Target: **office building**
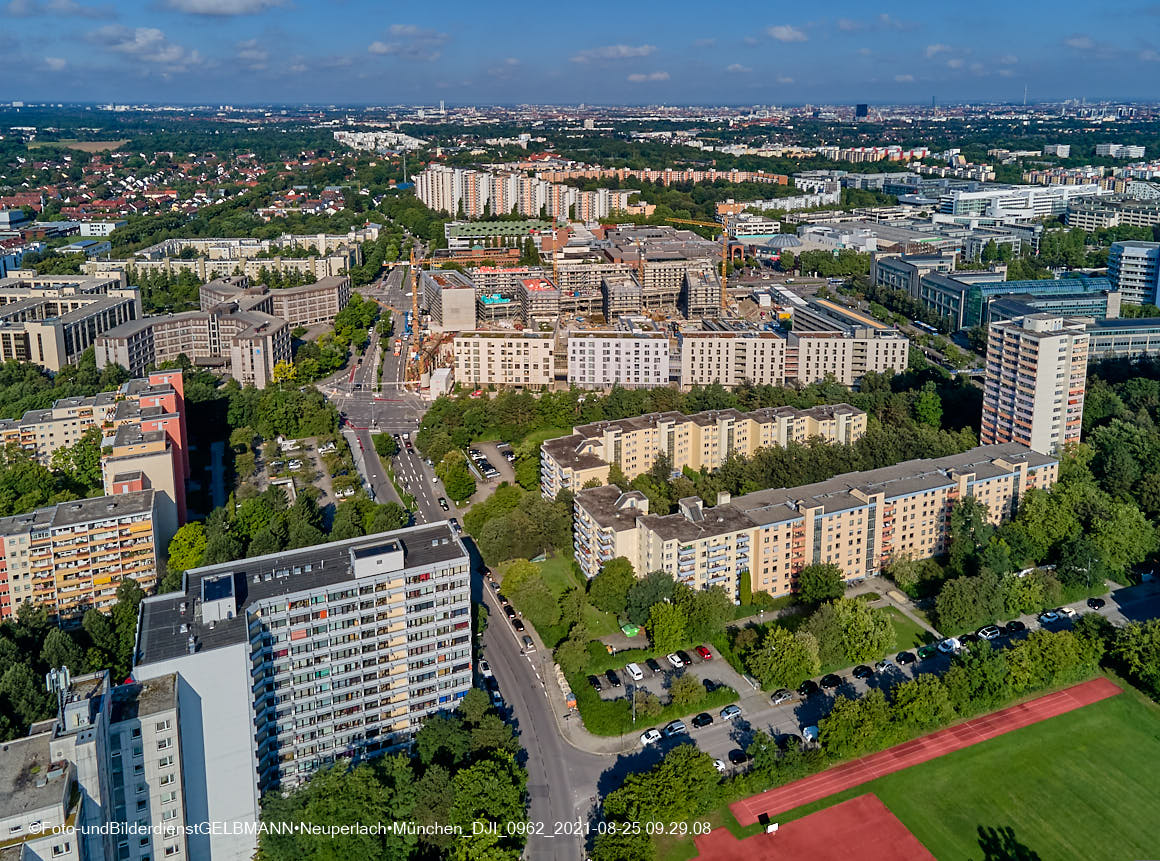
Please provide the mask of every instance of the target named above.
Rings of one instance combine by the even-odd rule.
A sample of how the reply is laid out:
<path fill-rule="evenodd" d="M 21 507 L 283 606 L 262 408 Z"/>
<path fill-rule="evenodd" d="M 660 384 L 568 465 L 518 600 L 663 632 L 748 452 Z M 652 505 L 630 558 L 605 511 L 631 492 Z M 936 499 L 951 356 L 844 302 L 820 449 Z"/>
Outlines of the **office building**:
<path fill-rule="evenodd" d="M 1115 143 L 1102 143 L 1096 145 L 1096 155 L 1114 158 L 1132 158 L 1143 159 L 1145 156 L 1145 146 L 1119 144 Z"/>
<path fill-rule="evenodd" d="M 609 486 L 578 490 L 575 497 L 574 544 L 576 560 L 587 577 L 594 577 L 604 563 L 619 555 L 628 559 L 639 574 L 661 570 L 693 588 L 721 587 L 736 600 L 740 572 L 749 572 L 752 590 L 779 596 L 792 592 L 798 571 L 809 564 L 837 564 L 847 582 L 875 574 L 894 557 L 924 558 L 946 552 L 951 510 L 960 500 L 972 496 L 985 504 L 994 525 L 1011 517 L 1028 489 L 1049 489 L 1058 478 L 1058 460 L 1014 443 L 987 445 L 943 458 L 910 461 L 880 469 L 845 474 L 808 486 L 762 490 L 735 498 L 721 492 L 716 506 L 707 507 L 699 497 L 680 499 L 677 513 L 651 512 L 645 495 Z"/>
<path fill-rule="evenodd" d="M 141 606 L 133 677 L 144 682 L 177 672 L 180 731 L 186 760 L 205 764 L 185 777 L 187 816 L 193 821 L 258 820 L 260 792 L 292 789 L 322 767 L 341 759 L 361 759 L 401 749 L 428 715 L 454 708 L 472 685 L 470 557 L 449 523 L 441 522 L 194 569 L 186 572 L 182 591 L 145 598 Z M 227 833 L 190 836 L 190 854 L 219 861 L 249 861 L 257 835 Z"/>
<path fill-rule="evenodd" d="M 567 338 L 568 350 L 567 378 L 570 385 L 591 389 L 603 389 L 618 385 L 625 388 L 649 388 L 668 385 L 670 373 L 669 340 L 663 332 L 598 331 L 572 334 Z"/>
<path fill-rule="evenodd" d="M 1043 151 L 1043 155 L 1050 155 L 1062 158 L 1070 158 L 1070 144 L 1049 144 L 1044 146 Z"/>
<path fill-rule="evenodd" d="M 870 279 L 875 286 L 884 286 L 903 291 L 913 296 L 919 296 L 919 284 L 922 277 L 931 272 L 950 274 L 954 269 L 955 260 L 953 255 L 908 255 L 877 253 L 872 255 Z"/>
<path fill-rule="evenodd" d="M 454 270 L 423 270 L 420 275 L 420 300 L 430 319 L 430 329 L 435 332 L 451 332 L 470 331 L 476 329 L 476 293 L 474 284 L 466 275 Z"/>
<path fill-rule="evenodd" d="M 22 274 L 18 277 L 0 279 L 0 361 L 12 360 L 32 362 L 54 372 L 77 361 L 82 353 L 92 345 L 100 334 L 142 316 L 140 295 L 136 288 L 126 287 L 120 277 L 40 276 Z"/>
<path fill-rule="evenodd" d="M 855 106 L 855 111 L 854 115 L 856 119 L 867 118 L 869 113 L 868 104 L 860 103 Z"/>
<path fill-rule="evenodd" d="M 722 306 L 722 293 L 720 276 L 713 270 L 707 267 L 702 269 L 688 269 L 685 273 L 680 298 L 680 308 L 689 320 L 718 315 Z"/>
<path fill-rule="evenodd" d="M 949 274 L 931 272 L 919 278 L 919 292 L 916 298 L 938 315 L 947 318 L 954 329 L 970 328 L 987 324 L 990 319 L 990 304 L 997 299 L 1018 295 L 1037 297 L 1069 296 L 1069 305 L 1078 313 L 1096 317 L 1118 316 L 1121 300 L 1120 294 L 1109 279 L 1085 277 L 1035 280 L 1005 281 L 992 272 L 956 272 Z"/>
<path fill-rule="evenodd" d="M 1160 295 L 1160 243 L 1139 241 L 1113 242 L 1108 257 L 1108 277 L 1114 287 L 1120 291 L 1123 301 L 1133 304 L 1156 304 Z"/>
<path fill-rule="evenodd" d="M 654 413 L 627 419 L 602 421 L 574 427 L 572 435 L 546 441 L 541 448 L 541 494 L 552 500 L 562 490 L 576 491 L 592 480 L 606 484 L 611 464 L 615 464 L 630 480 L 651 470 L 660 458 L 667 458 L 674 476 L 686 468 L 698 471 L 719 469 L 732 455 L 750 457 L 760 449 L 803 442 L 816 438 L 835 444 L 854 444 L 866 431 L 867 414 L 845 403 L 800 410 L 791 407 L 765 408 L 746 413 L 733 409 L 710 411 L 687 416 L 678 412 Z"/>
<path fill-rule="evenodd" d="M 289 288 L 271 289 L 263 285 L 252 285 L 251 279 L 245 276 L 229 276 L 216 279 L 202 286 L 199 292 L 200 310 L 209 311 L 219 306 L 234 304 L 245 310 L 263 312 L 286 322 L 291 328 L 331 322 L 348 303 L 351 295 L 351 282 L 348 276 L 324 277 L 313 283 Z"/>
<path fill-rule="evenodd" d="M 533 388 L 546 388 L 554 381 L 554 338 L 552 333 L 487 331 L 475 331 L 458 334 L 454 339 L 455 379 L 462 384 L 476 386 L 519 386 Z"/>
<path fill-rule="evenodd" d="M 1109 195 L 1110 191 L 1100 187 L 1098 182 L 1078 185 L 1024 186 L 996 186 L 992 184 L 980 190 L 952 189 L 941 195 L 938 201 L 938 212 L 957 216 L 966 215 L 1027 219 L 1037 219 L 1047 216 L 1064 214 L 1070 201 L 1076 198 Z"/>
<path fill-rule="evenodd" d="M 27 735 L 6 742 L 0 750 L 0 828 L 4 829 L 3 853 L 7 857 L 32 861 L 151 861 L 161 859 L 208 858 L 189 853 L 181 740 L 178 728 L 177 678 L 171 674 L 151 681 L 111 686 L 108 671 L 61 680 L 58 716 L 32 725 Z M 136 827 L 136 834 L 124 833 L 127 825 Z"/>
<path fill-rule="evenodd" d="M 0 518 L 0 618 L 12 618 L 20 604 L 27 601 L 43 606 L 50 615 L 65 619 L 76 619 L 91 607 L 108 613 L 116 602 L 116 589 L 125 578 L 134 578 L 145 591 L 151 590 L 158 581 L 158 545 L 154 530 L 157 498 L 152 488 L 62 503 L 23 514 Z"/>
<path fill-rule="evenodd" d="M 1116 199 L 1098 201 L 1082 200 L 1073 201 L 1068 204 L 1066 219 L 1068 227 L 1082 229 L 1089 232 L 1093 232 L 1099 229 L 1123 226 L 1138 227 L 1153 227 L 1160 224 L 1160 203 L 1155 199 Z"/>
<path fill-rule="evenodd" d="M 522 221 L 497 221 L 449 222 L 444 225 L 444 232 L 450 251 L 470 251 L 478 247 L 493 247 L 502 246 L 523 249 L 526 239 L 531 239 L 538 251 L 542 234 L 550 234 L 553 228 L 552 222 L 535 219 Z"/>
<path fill-rule="evenodd" d="M 984 444 L 1016 442 L 1042 453 L 1054 454 L 1080 439 L 1087 367 L 1089 337 L 1082 320 L 1041 313 L 989 326 L 986 372 L 980 438 Z"/>
<path fill-rule="evenodd" d="M 1088 355 L 1089 361 L 1117 358 L 1139 358 L 1147 356 L 1160 356 L 1160 318 L 1086 319 L 1085 326 L 1089 338 Z"/>

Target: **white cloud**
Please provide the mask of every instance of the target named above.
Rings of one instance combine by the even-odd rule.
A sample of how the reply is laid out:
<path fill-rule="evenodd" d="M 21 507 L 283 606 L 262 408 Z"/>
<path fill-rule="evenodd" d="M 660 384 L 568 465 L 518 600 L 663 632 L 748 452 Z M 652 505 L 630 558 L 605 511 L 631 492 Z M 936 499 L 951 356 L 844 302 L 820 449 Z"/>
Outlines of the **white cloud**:
<path fill-rule="evenodd" d="M 863 47 L 858 50 L 857 54 L 864 56 L 870 56 L 872 53 L 871 49 L 867 47 Z"/>
<path fill-rule="evenodd" d="M 881 28 L 903 31 L 916 29 L 919 25 L 914 22 L 897 19 L 886 13 L 878 15 L 877 22 Z"/>
<path fill-rule="evenodd" d="M 794 84 L 794 78 L 786 76 L 776 76 L 775 82 L 779 84 Z"/>
<path fill-rule="evenodd" d="M 251 70 L 256 71 L 264 70 L 270 53 L 260 46 L 257 39 L 249 39 L 237 43 L 237 58 Z"/>
<path fill-rule="evenodd" d="M 837 26 L 840 31 L 847 32 L 852 32 L 861 30 L 866 28 L 866 23 L 848 18 L 840 18 L 837 22 Z"/>
<path fill-rule="evenodd" d="M 1143 50 L 1138 56 L 1139 60 L 1146 62 L 1160 62 L 1160 53 L 1154 50 Z"/>
<path fill-rule="evenodd" d="M 924 53 L 928 59 L 934 57 L 940 53 L 949 52 L 952 50 L 950 46 L 942 43 L 935 43 L 926 46 Z"/>
<path fill-rule="evenodd" d="M 909 74 L 898 74 L 894 76 L 894 81 L 898 83 L 913 83 L 915 79 L 913 75 Z"/>
<path fill-rule="evenodd" d="M 634 73 L 627 76 L 627 81 L 634 83 L 651 82 L 657 82 L 669 80 L 670 76 L 668 72 L 662 71 L 657 71 L 650 73 Z"/>
<path fill-rule="evenodd" d="M 369 45 L 367 51 L 373 54 L 404 57 L 410 59 L 424 61 L 435 61 L 441 56 L 441 48 L 449 39 L 448 34 L 407 24 L 393 24 L 388 29 L 389 41 L 376 40 Z"/>
<path fill-rule="evenodd" d="M 951 58 L 946 63 L 947 67 L 954 69 L 961 69 L 964 65 L 964 60 L 957 58 Z"/>
<path fill-rule="evenodd" d="M 166 5 L 173 10 L 190 14 L 218 17 L 229 17 L 262 13 L 271 8 L 284 5 L 284 0 L 167 0 Z"/>
<path fill-rule="evenodd" d="M 4 8 L 8 15 L 13 17 L 54 16 L 66 16 L 76 18 L 111 18 L 116 16 L 115 10 L 110 7 L 99 7 L 82 5 L 74 0 L 10 0 Z"/>
<path fill-rule="evenodd" d="M 1014 65 L 1019 62 L 1019 58 L 1015 55 L 1011 54 L 1003 55 L 999 60 L 1000 65 Z"/>
<path fill-rule="evenodd" d="M 1009 68 L 1003 68 L 998 71 L 998 75 L 1005 78 L 1009 78 L 1014 77 L 1015 72 Z"/>
<path fill-rule="evenodd" d="M 741 74 L 747 74 L 752 72 L 752 68 L 743 65 L 738 63 L 734 63 L 725 68 L 727 72 Z"/>
<path fill-rule="evenodd" d="M 907 31 L 917 29 L 918 25 L 914 22 L 897 19 L 885 13 L 883 13 L 872 19 L 865 21 L 848 18 L 839 18 L 836 23 L 839 31 L 846 32 L 853 32 L 865 30 L 884 30 Z"/>
<path fill-rule="evenodd" d="M 295 63 L 289 67 L 289 71 L 293 73 L 304 73 L 308 71 L 308 66 L 302 63 Z"/>
<path fill-rule="evenodd" d="M 766 32 L 769 36 L 777 41 L 785 43 L 798 42 L 803 42 L 807 41 L 807 36 L 803 31 L 795 27 L 788 25 L 777 25 L 767 28 Z"/>
<path fill-rule="evenodd" d="M 656 50 L 656 46 L 648 44 L 636 45 L 617 44 L 580 51 L 571 58 L 571 62 L 582 63 L 604 60 L 615 60 L 645 57 L 653 54 Z"/>
<path fill-rule="evenodd" d="M 179 71 L 201 63 L 202 58 L 196 50 L 190 51 L 178 44 L 171 42 L 160 29 L 145 27 L 130 28 L 110 25 L 91 32 L 88 36 L 89 41 L 102 46 L 111 51 L 145 62 L 163 66 L 172 71 Z"/>
<path fill-rule="evenodd" d="M 971 63 L 969 67 L 970 71 L 976 74 L 983 74 L 986 68 L 984 64 L 980 62 L 976 61 L 976 62 Z"/>
<path fill-rule="evenodd" d="M 44 62 L 47 68 L 52 71 L 61 71 L 66 68 L 67 62 L 64 58 L 54 57 L 45 57 Z"/>
<path fill-rule="evenodd" d="M 697 48 L 706 48 L 714 46 L 717 40 L 714 38 L 702 38 L 694 41 L 693 46 Z"/>
<path fill-rule="evenodd" d="M 1096 47 L 1095 43 L 1090 37 L 1084 36 L 1073 36 L 1064 40 L 1065 45 L 1074 49 L 1084 51 L 1092 50 Z"/>

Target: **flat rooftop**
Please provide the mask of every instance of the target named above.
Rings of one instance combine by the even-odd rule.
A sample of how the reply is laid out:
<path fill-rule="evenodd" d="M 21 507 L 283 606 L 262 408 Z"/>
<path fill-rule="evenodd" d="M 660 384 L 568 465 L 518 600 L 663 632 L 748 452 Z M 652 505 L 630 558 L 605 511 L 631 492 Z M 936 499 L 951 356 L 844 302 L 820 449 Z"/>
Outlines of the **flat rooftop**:
<path fill-rule="evenodd" d="M 73 776 L 72 766 L 66 762 L 52 764 L 50 753 L 51 732 L 41 732 L 31 736 L 6 742 L 0 745 L 0 817 L 21 817 L 60 803 L 66 799 L 65 788 Z"/>
<path fill-rule="evenodd" d="M 460 559 L 467 563 L 468 554 L 447 521 L 399 530 L 193 569 L 186 572 L 184 590 L 150 597 L 142 601 L 135 666 L 173 659 L 188 654 L 188 638 L 195 635 L 198 651 L 225 647 L 247 640 L 246 610 L 253 604 L 275 598 L 355 581 L 351 559 L 361 550 L 380 547 L 388 541 L 397 541 L 403 549 L 405 569 L 419 569 Z M 201 624 L 200 617 L 203 579 L 219 580 L 228 577 L 236 603 L 235 616 L 212 625 Z"/>
<path fill-rule="evenodd" d="M 118 686 L 113 689 L 111 707 L 111 723 L 143 718 L 177 708 L 177 674 L 167 674 L 142 682 L 135 682 Z"/>

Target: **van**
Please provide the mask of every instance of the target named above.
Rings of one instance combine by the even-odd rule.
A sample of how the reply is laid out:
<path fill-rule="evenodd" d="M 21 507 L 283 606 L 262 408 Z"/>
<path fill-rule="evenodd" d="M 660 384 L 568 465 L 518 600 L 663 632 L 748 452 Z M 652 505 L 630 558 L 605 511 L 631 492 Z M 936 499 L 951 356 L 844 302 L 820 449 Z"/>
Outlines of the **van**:
<path fill-rule="evenodd" d="M 640 681 L 645 677 L 640 667 L 635 663 L 629 663 L 625 668 L 631 678 L 635 681 Z"/>

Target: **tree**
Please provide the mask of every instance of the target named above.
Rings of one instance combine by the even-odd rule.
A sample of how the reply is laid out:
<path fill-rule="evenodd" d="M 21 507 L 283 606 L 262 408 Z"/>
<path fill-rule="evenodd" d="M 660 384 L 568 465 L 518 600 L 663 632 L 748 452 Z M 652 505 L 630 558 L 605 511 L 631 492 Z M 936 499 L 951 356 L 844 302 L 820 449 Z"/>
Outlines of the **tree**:
<path fill-rule="evenodd" d="M 444 484 L 444 488 L 448 496 L 458 504 L 466 502 L 476 492 L 476 482 L 470 471 L 463 453 L 457 450 L 451 450 L 445 455 L 436 468 L 436 474 Z"/>
<path fill-rule="evenodd" d="M 899 722 L 913 730 L 926 730 L 947 724 L 954 718 L 955 714 L 948 691 L 939 678 L 932 675 L 923 674 L 896 686 L 892 692 L 894 714 Z"/>
<path fill-rule="evenodd" d="M 784 627 L 774 624 L 769 626 L 759 646 L 749 652 L 745 659 L 747 669 L 766 687 L 795 687 L 803 680 L 817 674 L 821 665 L 818 652 L 818 641 L 813 635 L 804 631 L 792 633 Z"/>
<path fill-rule="evenodd" d="M 797 573 L 796 590 L 801 601 L 816 605 L 832 599 L 842 598 L 844 591 L 844 580 L 841 569 L 837 565 L 830 563 L 815 563 L 804 567 Z"/>
<path fill-rule="evenodd" d="M 1119 630 L 1112 645 L 1111 653 L 1135 680 L 1139 682 L 1154 698 L 1160 698 L 1160 619 L 1152 619 L 1147 621 L 1129 624 Z"/>
<path fill-rule="evenodd" d="M 516 559 L 504 564 L 500 572 L 502 585 L 508 597 L 528 616 L 534 621 L 538 628 L 555 624 L 559 616 L 559 606 L 552 590 L 544 581 L 539 566 L 524 559 Z"/>
<path fill-rule="evenodd" d="M 857 756 L 868 751 L 881 749 L 897 736 L 890 709 L 881 689 L 872 689 L 856 700 L 839 695 L 828 715 L 819 721 L 819 739 L 822 746 L 832 757 L 845 758 Z"/>
<path fill-rule="evenodd" d="M 380 457 L 389 458 L 397 455 L 399 451 L 399 447 L 396 441 L 392 435 L 388 433 L 380 433 L 373 436 L 373 444 L 376 451 Z"/>
<path fill-rule="evenodd" d="M 598 834 L 591 853 L 591 861 L 656 861 L 656 849 L 653 840 L 642 828 L 640 831 L 617 830 Z"/>
<path fill-rule="evenodd" d="M 914 401 L 914 418 L 924 424 L 937 428 L 941 426 L 943 406 L 934 382 L 928 382 L 924 386 L 919 395 Z"/>
<path fill-rule="evenodd" d="M 51 669 L 67 667 L 74 676 L 80 674 L 84 669 L 84 655 L 80 647 L 68 633 L 59 628 L 53 628 L 48 633 L 44 641 L 40 654 L 41 663 Z"/>
<path fill-rule="evenodd" d="M 635 772 L 628 774 L 621 787 L 608 794 L 604 802 L 604 814 L 612 820 L 637 822 L 658 821 L 685 821 L 703 810 L 715 800 L 719 776 L 709 755 L 693 745 L 682 744 L 670 751 L 658 765 L 646 772 Z"/>
<path fill-rule="evenodd" d="M 701 682 L 693 675 L 685 673 L 674 678 L 670 686 L 669 693 L 672 703 L 685 707 L 691 706 L 704 697 L 705 689 Z"/>
<path fill-rule="evenodd" d="M 590 601 L 596 608 L 619 616 L 625 612 L 629 592 L 637 579 L 631 562 L 623 557 L 617 557 L 604 564 L 599 572 L 588 584 L 588 596 Z"/>
<path fill-rule="evenodd" d="M 703 589 L 693 589 L 682 584 L 676 584 L 674 592 L 674 602 L 684 610 L 686 618 L 686 639 L 697 640 L 710 640 L 724 633 L 727 624 L 732 620 L 734 607 L 732 600 L 722 587 L 716 586 Z"/>
<path fill-rule="evenodd" d="M 178 529 L 169 543 L 168 552 L 168 566 L 170 571 L 182 572 L 200 566 L 205 555 L 207 540 L 205 526 L 200 522 L 189 522 Z"/>
<path fill-rule="evenodd" d="M 936 600 L 936 611 L 940 628 L 947 632 L 959 632 L 994 622 L 1002 609 L 1002 595 L 997 577 L 989 571 L 984 571 L 977 576 L 957 578 L 945 581 Z"/>
<path fill-rule="evenodd" d="M 674 594 L 675 584 L 671 575 L 663 571 L 654 571 L 634 582 L 629 590 L 626 600 L 626 615 L 633 624 L 644 625 L 648 618 L 651 607 L 659 602 L 671 600 Z"/>
<path fill-rule="evenodd" d="M 686 626 L 687 622 L 685 612 L 679 605 L 671 603 L 656 603 L 650 610 L 645 627 L 654 651 L 669 653 L 681 647 L 687 640 Z"/>
<path fill-rule="evenodd" d="M 415 751 L 420 761 L 425 765 L 437 763 L 454 770 L 468 758 L 471 746 L 470 736 L 463 723 L 462 719 L 457 716 L 438 713 L 426 718 L 414 738 Z"/>
<path fill-rule="evenodd" d="M 292 362 L 283 360 L 276 363 L 271 372 L 271 379 L 274 384 L 279 385 L 292 384 L 297 381 L 298 370 Z"/>
<path fill-rule="evenodd" d="M 892 649 L 895 642 L 895 633 L 888 616 L 884 613 L 869 606 L 866 602 L 851 597 L 833 602 L 841 637 L 842 648 L 850 663 L 876 659 Z"/>
<path fill-rule="evenodd" d="M 31 724 L 50 716 L 53 705 L 53 696 L 47 692 L 43 681 L 25 663 L 15 663 L 6 668 L 0 678 L 0 703 L 3 707 L 3 712 L 13 716 L 18 727 L 26 730 Z"/>
<path fill-rule="evenodd" d="M 501 833 L 507 833 L 507 823 L 523 822 L 524 818 L 524 797 L 527 775 L 510 754 L 496 752 L 492 758 L 480 761 L 455 773 L 453 777 L 454 799 L 450 820 L 470 831 L 472 823 L 481 820 L 499 823 Z"/>

